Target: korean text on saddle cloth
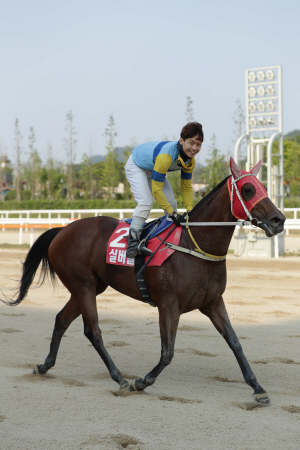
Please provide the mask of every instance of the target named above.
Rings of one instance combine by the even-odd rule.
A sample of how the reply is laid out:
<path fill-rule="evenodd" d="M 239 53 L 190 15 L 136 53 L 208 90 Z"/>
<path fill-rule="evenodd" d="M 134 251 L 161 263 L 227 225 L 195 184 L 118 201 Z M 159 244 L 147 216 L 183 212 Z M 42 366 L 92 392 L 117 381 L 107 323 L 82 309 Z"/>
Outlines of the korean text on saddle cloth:
<path fill-rule="evenodd" d="M 134 258 L 128 258 L 126 255 L 126 251 L 128 244 L 128 242 L 126 238 L 129 234 L 129 224 L 122 223 L 120 222 L 118 226 L 114 231 L 111 236 L 108 243 L 107 250 L 106 259 L 106 263 L 110 264 L 134 267 Z"/>

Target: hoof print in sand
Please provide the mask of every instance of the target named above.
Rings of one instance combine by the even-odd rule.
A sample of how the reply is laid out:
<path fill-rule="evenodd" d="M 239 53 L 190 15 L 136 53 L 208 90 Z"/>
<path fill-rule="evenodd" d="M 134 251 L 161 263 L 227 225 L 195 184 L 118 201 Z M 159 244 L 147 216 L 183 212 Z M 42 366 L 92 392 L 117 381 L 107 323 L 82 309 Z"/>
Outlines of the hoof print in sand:
<path fill-rule="evenodd" d="M 215 376 L 214 377 L 210 377 L 210 379 L 222 382 L 229 383 L 240 383 L 244 384 L 244 382 L 240 380 L 231 380 L 225 377 Z"/>
<path fill-rule="evenodd" d="M 116 319 L 112 319 L 106 318 L 108 319 L 101 319 L 97 322 L 101 325 L 100 326 L 103 324 L 114 325 L 118 325 L 123 324 L 123 321 L 121 321 Z"/>
<path fill-rule="evenodd" d="M 120 397 L 129 397 L 139 395 L 146 395 L 148 394 L 143 391 L 145 390 L 139 391 L 131 391 L 129 390 L 129 386 L 126 387 L 118 389 L 120 390 L 114 391 L 110 391 L 110 392 L 113 396 Z"/>
<path fill-rule="evenodd" d="M 47 382 L 55 380 L 56 378 L 55 376 L 47 373 L 45 374 L 39 374 L 39 373 L 36 368 L 34 368 L 32 373 L 21 375 L 23 376 L 18 376 L 14 378 L 19 381 L 32 382 Z"/>
<path fill-rule="evenodd" d="M 243 410 L 248 411 L 256 410 L 262 408 L 264 408 L 270 406 L 270 404 L 262 403 L 247 402 L 243 403 L 239 402 L 234 402 L 233 405 Z"/>
<path fill-rule="evenodd" d="M 65 385 L 71 387 L 75 386 L 76 387 L 82 387 L 86 386 L 86 383 L 83 382 L 75 379 L 67 378 L 60 378 L 59 381 Z"/>
<path fill-rule="evenodd" d="M 217 355 L 211 353 L 199 351 L 199 350 L 191 348 L 188 348 L 184 349 L 175 349 L 175 352 L 179 353 L 190 354 L 194 354 L 198 356 L 212 357 L 216 357 Z"/>
<path fill-rule="evenodd" d="M 90 435 L 89 439 L 81 443 L 79 448 L 86 448 L 84 447 L 92 448 L 96 448 L 108 450 L 120 450 L 124 449 L 131 450 L 143 450 L 143 443 L 135 438 L 130 436 L 121 434 L 116 435 L 110 435 L 105 437 L 97 435 L 91 436 Z"/>
<path fill-rule="evenodd" d="M 123 341 L 112 341 L 107 344 L 107 347 L 113 347 L 111 346 L 117 347 L 121 347 L 131 345 Z"/>
<path fill-rule="evenodd" d="M 264 359 L 262 360 L 252 361 L 252 363 L 257 364 L 264 364 L 273 363 L 292 364 L 299 365 L 300 363 L 288 358 L 277 357 L 277 358 Z"/>
<path fill-rule="evenodd" d="M 191 326 L 187 325 L 184 325 L 180 327 L 179 326 L 178 331 L 206 331 L 206 328 L 196 327 Z"/>
<path fill-rule="evenodd" d="M 129 450 L 142 450 L 142 443 L 136 439 L 127 435 L 117 435 L 115 436 L 111 436 L 111 440 L 117 444 L 118 445 L 117 449 L 123 449 L 125 448 Z"/>
<path fill-rule="evenodd" d="M 22 330 L 11 328 L 3 328 L 5 329 L 0 329 L 0 332 L 7 333 L 11 333 L 22 332 Z"/>
<path fill-rule="evenodd" d="M 290 406 L 282 407 L 281 409 L 290 413 L 293 413 L 300 414 L 300 408 L 299 406 L 291 405 Z"/>
<path fill-rule="evenodd" d="M 169 401 L 174 402 L 191 404 L 198 403 L 202 403 L 202 401 L 200 400 L 194 400 L 178 397 L 176 397 L 164 395 L 163 396 L 159 396 L 158 399 L 164 401 Z"/>

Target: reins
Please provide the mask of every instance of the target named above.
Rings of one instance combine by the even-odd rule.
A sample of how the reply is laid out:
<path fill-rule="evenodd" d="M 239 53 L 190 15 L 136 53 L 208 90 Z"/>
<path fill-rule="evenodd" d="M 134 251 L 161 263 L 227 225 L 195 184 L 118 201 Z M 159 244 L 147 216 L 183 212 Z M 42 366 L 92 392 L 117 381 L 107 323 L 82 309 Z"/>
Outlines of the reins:
<path fill-rule="evenodd" d="M 205 252 L 199 247 L 190 230 L 190 226 L 236 226 L 253 225 L 252 222 L 254 220 L 250 212 L 245 205 L 241 195 L 237 186 L 237 182 L 241 179 L 247 176 L 255 176 L 254 174 L 248 173 L 240 176 L 235 179 L 232 175 L 231 186 L 232 184 L 231 195 L 231 214 L 235 217 L 233 210 L 233 200 L 234 188 L 238 198 L 246 214 L 250 221 L 224 222 L 195 222 L 189 223 L 189 219 L 188 215 L 185 223 L 181 223 L 181 226 L 185 226 L 193 243 L 195 246 L 194 250 L 191 249 L 189 250 L 179 246 L 165 242 L 165 246 L 172 249 L 193 255 L 202 259 L 216 262 L 225 260 L 227 255 L 221 256 L 213 255 Z M 254 219 L 257 221 L 257 225 L 263 222 Z"/>
<path fill-rule="evenodd" d="M 200 249 L 200 248 L 192 235 L 191 231 L 188 225 L 188 214 L 186 222 L 187 224 L 187 229 L 190 237 L 195 246 L 195 250 L 193 250 L 200 253 L 201 255 L 206 257 L 205 259 L 209 258 L 208 260 L 214 261 L 223 260 L 226 258 L 226 255 L 222 256 L 218 256 L 207 253 Z"/>

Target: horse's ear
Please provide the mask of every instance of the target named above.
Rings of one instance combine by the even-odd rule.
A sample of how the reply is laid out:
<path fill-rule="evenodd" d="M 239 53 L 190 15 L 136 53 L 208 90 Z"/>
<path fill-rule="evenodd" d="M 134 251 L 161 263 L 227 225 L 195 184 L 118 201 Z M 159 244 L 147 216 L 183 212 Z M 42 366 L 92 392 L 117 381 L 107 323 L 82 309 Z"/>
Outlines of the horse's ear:
<path fill-rule="evenodd" d="M 262 161 L 261 159 L 252 169 L 250 172 L 254 175 L 257 176 L 257 174 L 258 174 L 261 167 Z"/>
<path fill-rule="evenodd" d="M 237 165 L 232 157 L 230 159 L 230 166 L 231 172 L 234 178 L 235 179 L 241 176 L 241 171 Z"/>

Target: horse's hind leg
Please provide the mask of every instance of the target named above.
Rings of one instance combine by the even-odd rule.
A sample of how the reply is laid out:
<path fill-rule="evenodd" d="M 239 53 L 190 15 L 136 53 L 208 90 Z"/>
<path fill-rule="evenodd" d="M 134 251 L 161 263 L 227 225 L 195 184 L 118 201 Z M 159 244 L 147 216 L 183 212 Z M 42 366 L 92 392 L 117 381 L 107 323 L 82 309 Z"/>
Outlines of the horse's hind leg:
<path fill-rule="evenodd" d="M 243 352 L 242 347 L 231 325 L 222 296 L 218 301 L 207 305 L 199 310 L 209 318 L 218 331 L 224 338 L 233 352 L 241 369 L 245 382 L 254 389 L 253 397 L 258 402 L 267 404 L 271 402 L 266 392 L 259 384 Z"/>
<path fill-rule="evenodd" d="M 57 314 L 51 342 L 50 347 L 50 352 L 45 360 L 44 364 L 39 365 L 34 369 L 34 373 L 45 374 L 49 369 L 55 365 L 55 363 L 61 339 L 63 335 L 69 326 L 81 313 L 81 311 L 74 297 L 73 298 L 72 294 L 70 299 L 63 309 Z"/>
<path fill-rule="evenodd" d="M 139 391 L 143 390 L 147 387 L 153 385 L 158 375 L 163 371 L 166 366 L 170 364 L 173 358 L 174 354 L 174 348 L 177 329 L 180 315 L 175 306 L 173 309 L 165 307 L 167 308 L 160 308 L 159 313 L 159 321 L 161 337 L 161 355 L 159 363 L 154 367 L 152 371 L 147 374 L 144 379 L 140 378 L 133 381 L 130 386 L 130 391 Z"/>
<path fill-rule="evenodd" d="M 119 384 L 121 389 L 122 388 L 129 386 L 128 382 L 124 379 L 122 374 L 119 370 L 115 365 L 109 354 L 106 349 L 103 342 L 101 331 L 98 325 L 98 319 L 97 322 L 97 326 L 94 325 L 93 321 L 88 320 L 91 325 L 88 325 L 88 321 L 83 318 L 84 328 L 84 333 L 100 356 L 105 364 L 110 374 L 111 378 Z"/>
<path fill-rule="evenodd" d="M 83 317 L 84 329 L 84 333 L 100 356 L 105 364 L 110 374 L 111 378 L 119 384 L 121 388 L 128 386 L 128 382 L 124 379 L 122 374 L 116 366 L 107 351 L 104 345 L 102 337 L 101 331 L 98 324 L 98 315 L 96 307 L 96 297 L 92 294 L 87 294 L 86 291 L 83 297 L 78 296 L 78 300 L 80 297 L 80 305 Z"/>

